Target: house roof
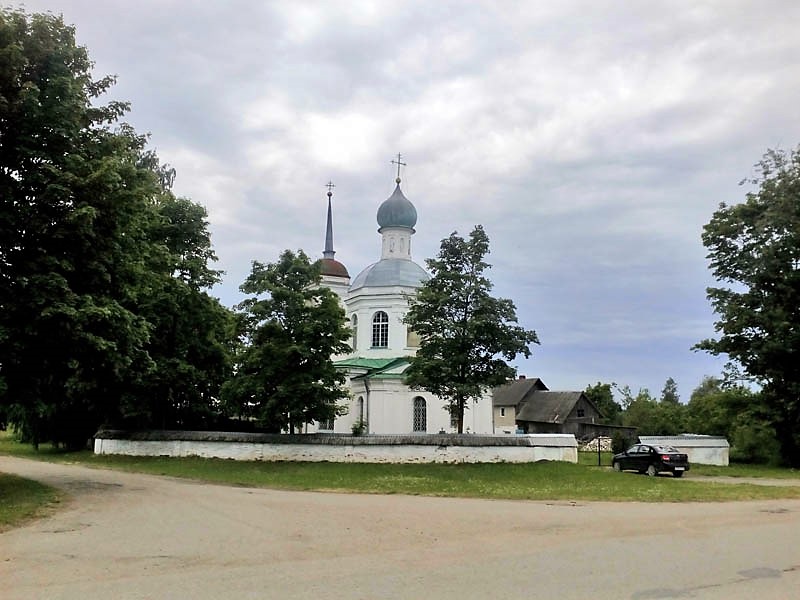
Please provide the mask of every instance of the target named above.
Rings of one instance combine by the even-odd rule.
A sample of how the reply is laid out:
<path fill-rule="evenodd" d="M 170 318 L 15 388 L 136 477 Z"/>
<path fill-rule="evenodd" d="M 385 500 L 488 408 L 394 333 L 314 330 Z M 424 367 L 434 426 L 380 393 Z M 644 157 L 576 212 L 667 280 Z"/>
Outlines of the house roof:
<path fill-rule="evenodd" d="M 538 378 L 531 378 L 529 379 L 518 379 L 498 387 L 493 388 L 492 393 L 493 406 L 497 407 L 504 406 L 517 406 L 524 401 L 527 395 L 535 390 L 547 390 L 545 384 Z"/>
<path fill-rule="evenodd" d="M 579 391 L 550 391 L 534 390 L 528 397 L 516 416 L 516 421 L 526 421 L 556 423 L 563 424 L 584 393 Z"/>
<path fill-rule="evenodd" d="M 657 445 L 657 444 L 674 446 L 680 448 L 730 448 L 729 444 L 726 438 L 721 436 L 712 436 L 684 434 L 675 436 L 639 436 L 640 442 L 644 444 Z"/>

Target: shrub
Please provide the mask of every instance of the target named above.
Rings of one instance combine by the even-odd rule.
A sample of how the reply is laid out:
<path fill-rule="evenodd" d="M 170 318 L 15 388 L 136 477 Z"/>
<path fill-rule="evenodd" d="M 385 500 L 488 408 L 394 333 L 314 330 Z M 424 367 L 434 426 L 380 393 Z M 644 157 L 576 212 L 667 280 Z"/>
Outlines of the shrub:
<path fill-rule="evenodd" d="M 625 435 L 620 432 L 615 432 L 612 438 L 612 443 L 611 445 L 613 454 L 617 454 L 622 452 L 626 450 L 630 443 L 630 441 Z"/>

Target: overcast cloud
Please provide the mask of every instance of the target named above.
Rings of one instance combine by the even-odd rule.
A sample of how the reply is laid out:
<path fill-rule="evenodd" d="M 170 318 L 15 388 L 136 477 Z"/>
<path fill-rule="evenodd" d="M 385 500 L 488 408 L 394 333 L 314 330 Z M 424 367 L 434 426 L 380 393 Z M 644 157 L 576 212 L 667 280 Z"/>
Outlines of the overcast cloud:
<path fill-rule="evenodd" d="M 394 188 L 393 158 L 401 151 L 405 162 L 402 188 L 419 212 L 413 257 L 422 264 L 452 230 L 465 234 L 482 223 L 491 239 L 492 276 L 497 294 L 514 299 L 522 325 L 538 330 L 542 343 L 531 360 L 516 363 L 521 373 L 542 378 L 551 389 L 580 389 L 598 381 L 648 388 L 657 395 L 668 377 L 675 378 L 684 401 L 704 375 L 720 374 L 723 361 L 689 350 L 694 343 L 713 334 L 714 317 L 704 296 L 710 279 L 699 234 L 719 203 L 741 201 L 748 188 L 737 186 L 768 148 L 793 148 L 800 140 L 800 37 L 800 4 L 794 0 L 747 2 L 528 2 L 366 1 L 326 2 L 29 0 L 27 10 L 62 13 L 96 64 L 96 73 L 119 75 L 111 96 L 133 103 L 127 120 L 150 137 L 161 158 L 177 169 L 176 191 L 207 207 L 224 281 L 214 292 L 229 306 L 242 299 L 237 290 L 253 260 L 272 261 L 287 247 L 320 256 L 324 243 L 326 182 L 334 181 L 335 255 L 354 275 L 380 257 L 375 210 Z"/>

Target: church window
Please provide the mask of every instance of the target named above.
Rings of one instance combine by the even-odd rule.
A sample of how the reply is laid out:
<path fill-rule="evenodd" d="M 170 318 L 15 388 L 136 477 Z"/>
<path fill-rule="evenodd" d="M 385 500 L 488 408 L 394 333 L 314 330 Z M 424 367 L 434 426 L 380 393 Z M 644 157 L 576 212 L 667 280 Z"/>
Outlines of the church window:
<path fill-rule="evenodd" d="M 458 428 L 458 413 L 455 411 L 451 411 L 450 414 L 450 426 L 453 430 Z"/>
<path fill-rule="evenodd" d="M 352 349 L 355 350 L 357 349 L 358 331 L 358 320 L 357 315 L 353 315 L 351 320 L 352 338 Z"/>
<path fill-rule="evenodd" d="M 358 420 L 360 423 L 364 423 L 365 419 L 364 418 L 364 399 L 361 395 L 358 399 Z"/>
<path fill-rule="evenodd" d="M 427 427 L 426 402 L 424 398 L 416 397 L 413 401 L 413 432 L 427 432 Z"/>
<path fill-rule="evenodd" d="M 411 329 L 407 329 L 407 340 L 406 345 L 410 348 L 416 348 L 420 347 L 420 342 L 419 335 Z"/>
<path fill-rule="evenodd" d="M 319 422 L 319 431 L 334 431 L 334 418 L 329 418 L 331 419 L 326 419 Z"/>
<path fill-rule="evenodd" d="M 374 316 L 372 322 L 372 347 L 381 348 L 388 348 L 389 319 L 388 316 L 384 311 L 378 311 Z"/>
<path fill-rule="evenodd" d="M 500 410 L 500 416 L 503 417 L 505 416 L 505 408 L 501 407 Z"/>

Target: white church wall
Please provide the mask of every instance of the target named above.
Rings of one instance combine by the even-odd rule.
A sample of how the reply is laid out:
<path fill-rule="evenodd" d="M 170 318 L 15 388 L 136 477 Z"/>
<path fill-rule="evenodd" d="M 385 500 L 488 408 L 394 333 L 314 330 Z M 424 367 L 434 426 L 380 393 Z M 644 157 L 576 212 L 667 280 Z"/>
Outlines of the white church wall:
<path fill-rule="evenodd" d="M 402 321 L 408 309 L 407 294 L 413 294 L 414 290 L 410 288 L 397 287 L 386 289 L 374 290 L 370 288 L 364 288 L 357 296 L 349 298 L 346 303 L 348 319 L 352 320 L 352 315 L 356 315 L 358 320 L 358 328 L 355 355 L 367 358 L 392 358 L 400 356 L 412 355 L 416 350 L 407 348 L 406 326 Z M 389 319 L 388 346 L 384 348 L 372 347 L 373 318 L 378 311 L 382 311 L 386 313 Z"/>
<path fill-rule="evenodd" d="M 353 425 L 359 420 L 359 408 L 358 399 L 362 397 L 364 404 L 364 420 L 368 422 L 368 432 L 374 434 L 413 434 L 413 413 L 414 399 L 420 397 L 426 401 L 426 431 L 417 433 L 456 433 L 456 428 L 451 426 L 450 415 L 443 400 L 427 392 L 410 390 L 398 380 L 373 381 L 368 402 L 366 394 L 361 387 L 352 390 L 353 396 L 344 404 L 348 412 L 335 419 L 333 433 L 351 434 Z M 493 434 L 491 404 L 491 399 L 488 395 L 479 402 L 470 402 L 470 408 L 464 413 L 464 433 L 485 434 Z M 305 433 L 316 433 L 320 431 L 316 424 L 309 424 L 305 429 Z"/>
<path fill-rule="evenodd" d="M 522 463 L 545 460 L 577 463 L 577 443 L 572 435 L 532 435 L 496 438 L 492 436 L 466 436 L 467 440 L 444 436 L 408 436 L 358 437 L 332 436 L 328 444 L 319 439 L 316 443 L 298 441 L 297 436 L 285 442 L 232 441 L 209 439 L 123 439 L 106 436 L 101 431 L 95 439 L 94 454 L 113 454 L 117 455 L 219 458 L 248 461 L 280 461 L 378 463 L 488 463 L 505 462 Z M 188 437 L 213 438 L 215 432 L 181 432 Z M 235 440 L 237 434 L 220 434 Z M 253 434 L 240 437 L 259 438 Z M 179 432 L 165 432 L 170 436 Z"/>

